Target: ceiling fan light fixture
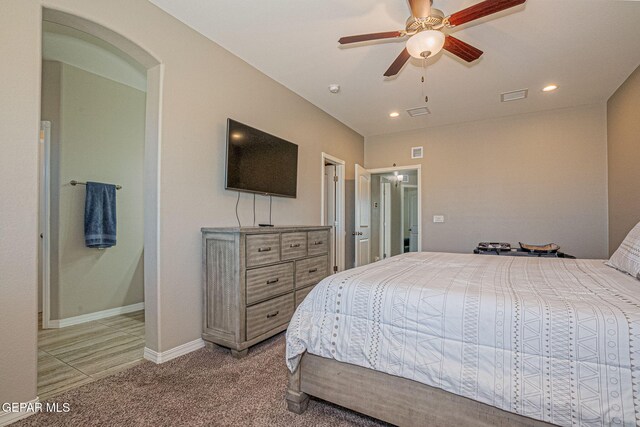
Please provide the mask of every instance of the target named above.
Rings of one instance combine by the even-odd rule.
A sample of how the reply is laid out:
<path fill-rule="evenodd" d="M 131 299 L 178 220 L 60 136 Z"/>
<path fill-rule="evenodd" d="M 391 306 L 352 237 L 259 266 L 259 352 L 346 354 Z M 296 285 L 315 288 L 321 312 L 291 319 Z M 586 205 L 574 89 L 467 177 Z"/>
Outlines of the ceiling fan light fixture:
<path fill-rule="evenodd" d="M 424 30 L 414 35 L 407 41 L 406 46 L 407 50 L 412 57 L 420 59 L 428 58 L 437 54 L 442 50 L 445 40 L 445 36 L 441 31 L 433 30 Z"/>

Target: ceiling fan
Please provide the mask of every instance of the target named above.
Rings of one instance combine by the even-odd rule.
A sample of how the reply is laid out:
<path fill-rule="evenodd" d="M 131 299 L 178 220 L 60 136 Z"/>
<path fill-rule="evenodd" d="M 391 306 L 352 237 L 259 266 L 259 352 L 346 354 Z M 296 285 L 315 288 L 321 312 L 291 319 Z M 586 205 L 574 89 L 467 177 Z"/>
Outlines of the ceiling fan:
<path fill-rule="evenodd" d="M 444 49 L 468 62 L 472 62 L 480 58 L 482 51 L 452 36 L 441 32 L 445 28 L 450 28 L 523 4 L 527 0 L 487 0 L 445 17 L 442 11 L 431 7 L 434 0 L 408 0 L 412 14 L 407 21 L 405 30 L 367 34 L 339 38 L 339 44 L 348 44 L 366 41 L 397 38 L 409 36 L 404 49 L 384 74 L 385 77 L 395 76 L 412 56 L 419 59 L 428 58 L 435 55 Z"/>

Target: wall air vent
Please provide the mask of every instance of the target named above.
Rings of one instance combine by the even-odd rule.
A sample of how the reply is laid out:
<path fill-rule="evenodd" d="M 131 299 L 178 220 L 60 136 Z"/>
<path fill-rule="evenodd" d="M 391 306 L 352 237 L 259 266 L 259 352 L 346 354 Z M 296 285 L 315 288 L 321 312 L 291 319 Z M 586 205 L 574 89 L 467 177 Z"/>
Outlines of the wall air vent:
<path fill-rule="evenodd" d="M 430 110 L 426 107 L 416 107 L 418 108 L 414 108 L 406 110 L 408 114 L 412 117 L 414 117 L 426 115 L 431 114 Z"/>
<path fill-rule="evenodd" d="M 507 102 L 519 100 L 527 98 L 528 94 L 528 89 L 523 89 L 521 90 L 506 92 L 501 94 L 501 102 Z"/>
<path fill-rule="evenodd" d="M 419 159 L 423 158 L 423 147 L 421 146 L 419 147 L 412 147 L 411 150 L 411 158 L 414 159 Z"/>

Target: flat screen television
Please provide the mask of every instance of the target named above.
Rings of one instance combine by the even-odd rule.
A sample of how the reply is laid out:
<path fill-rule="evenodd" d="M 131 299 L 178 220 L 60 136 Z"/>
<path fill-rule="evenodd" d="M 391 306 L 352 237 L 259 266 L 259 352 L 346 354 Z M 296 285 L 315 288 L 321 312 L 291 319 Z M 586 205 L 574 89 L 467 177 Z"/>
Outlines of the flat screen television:
<path fill-rule="evenodd" d="M 297 191 L 297 178 L 298 146 L 282 139 L 228 118 L 227 129 L 226 175 L 225 189 L 269 195 L 295 198 Z"/>

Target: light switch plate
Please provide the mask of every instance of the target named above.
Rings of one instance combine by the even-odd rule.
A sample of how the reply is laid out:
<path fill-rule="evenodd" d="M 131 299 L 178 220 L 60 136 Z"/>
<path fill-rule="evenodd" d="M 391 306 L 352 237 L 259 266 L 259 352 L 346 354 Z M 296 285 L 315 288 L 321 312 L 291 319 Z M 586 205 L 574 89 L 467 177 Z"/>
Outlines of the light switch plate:
<path fill-rule="evenodd" d="M 445 221 L 445 219 L 443 215 L 434 215 L 433 218 L 433 222 L 436 223 L 444 223 Z"/>

